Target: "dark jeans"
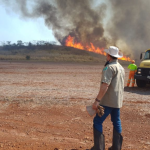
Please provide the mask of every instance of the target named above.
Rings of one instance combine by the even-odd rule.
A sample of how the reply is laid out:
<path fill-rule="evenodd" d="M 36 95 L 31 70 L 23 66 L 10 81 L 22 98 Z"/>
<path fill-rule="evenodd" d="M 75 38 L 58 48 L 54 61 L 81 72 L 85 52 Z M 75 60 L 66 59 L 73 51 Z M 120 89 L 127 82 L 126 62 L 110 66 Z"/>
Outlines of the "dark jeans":
<path fill-rule="evenodd" d="M 94 125 L 94 128 L 101 132 L 102 133 L 103 133 L 103 129 L 102 125 L 104 121 L 110 113 L 111 117 L 111 120 L 113 124 L 114 127 L 118 133 L 121 133 L 122 131 L 120 116 L 120 108 L 115 108 L 104 106 L 102 106 L 106 109 L 104 111 L 104 115 L 101 117 L 97 116 L 99 115 L 97 113 L 93 121 Z"/>

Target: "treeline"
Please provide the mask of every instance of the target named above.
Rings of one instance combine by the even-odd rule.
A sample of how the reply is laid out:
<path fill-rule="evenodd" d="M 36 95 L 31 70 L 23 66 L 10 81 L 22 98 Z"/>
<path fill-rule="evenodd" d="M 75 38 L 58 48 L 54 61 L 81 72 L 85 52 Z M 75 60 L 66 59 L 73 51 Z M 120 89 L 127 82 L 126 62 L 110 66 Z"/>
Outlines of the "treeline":
<path fill-rule="evenodd" d="M 32 50 L 37 49 L 50 49 L 57 45 L 58 44 L 54 41 L 49 42 L 47 41 L 36 41 L 28 42 L 24 42 L 20 40 L 18 40 L 17 43 L 11 43 L 11 41 L 9 41 L 1 43 L 0 50 L 9 50 L 20 49 L 24 49 L 24 48 Z"/>

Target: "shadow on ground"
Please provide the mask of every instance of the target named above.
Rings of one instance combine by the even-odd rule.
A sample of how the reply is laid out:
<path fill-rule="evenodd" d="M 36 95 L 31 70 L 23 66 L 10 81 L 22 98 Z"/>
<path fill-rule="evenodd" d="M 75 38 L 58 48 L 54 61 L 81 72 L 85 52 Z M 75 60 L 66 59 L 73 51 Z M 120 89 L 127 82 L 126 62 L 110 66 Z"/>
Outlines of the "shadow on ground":
<path fill-rule="evenodd" d="M 142 95 L 150 95 L 150 85 L 147 85 L 147 86 L 143 88 L 135 87 L 125 87 L 124 90 L 126 92 L 134 93 Z"/>

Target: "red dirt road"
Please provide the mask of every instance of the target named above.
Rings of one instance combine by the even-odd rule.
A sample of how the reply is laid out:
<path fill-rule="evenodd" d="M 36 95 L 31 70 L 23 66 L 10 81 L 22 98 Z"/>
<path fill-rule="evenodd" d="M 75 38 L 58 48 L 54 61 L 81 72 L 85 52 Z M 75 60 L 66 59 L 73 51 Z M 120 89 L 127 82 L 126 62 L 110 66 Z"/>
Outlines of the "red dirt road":
<path fill-rule="evenodd" d="M 101 71 L 104 65 L 72 64 L 46 63 L 24 62 L 0 62 L 0 150 L 55 150 L 83 150 L 90 149 L 93 144 L 93 136 L 92 132 L 93 118 L 89 117 L 84 106 L 92 104 L 98 92 L 100 83 Z M 123 132 L 122 133 L 124 140 L 122 150 L 150 150 L 150 100 L 149 96 L 150 94 L 150 86 L 145 87 L 147 88 L 141 89 L 136 87 L 134 88 L 129 88 L 125 87 L 124 100 L 124 104 L 121 110 L 121 116 Z M 111 146 L 112 130 L 113 127 L 109 116 L 104 123 L 103 128 L 106 141 L 105 140 L 106 149 Z M 126 75 L 125 84 L 128 77 L 128 71 L 126 66 Z"/>

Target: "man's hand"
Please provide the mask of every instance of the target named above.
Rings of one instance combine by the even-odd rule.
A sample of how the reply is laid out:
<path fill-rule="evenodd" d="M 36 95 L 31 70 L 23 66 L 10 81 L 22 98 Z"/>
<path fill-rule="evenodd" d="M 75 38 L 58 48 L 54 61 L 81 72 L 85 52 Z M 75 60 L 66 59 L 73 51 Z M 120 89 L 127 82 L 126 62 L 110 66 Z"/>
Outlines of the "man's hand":
<path fill-rule="evenodd" d="M 99 105 L 99 102 L 95 101 L 92 106 L 93 109 L 97 111 L 96 112 L 100 118 L 101 117 L 104 115 L 104 107 Z"/>
<path fill-rule="evenodd" d="M 104 114 L 104 107 L 99 105 L 97 111 L 99 117 L 102 117 Z"/>
<path fill-rule="evenodd" d="M 95 101 L 92 106 L 93 109 L 97 111 L 99 104 L 99 102 Z"/>

